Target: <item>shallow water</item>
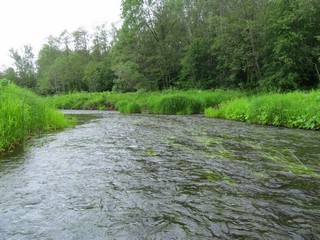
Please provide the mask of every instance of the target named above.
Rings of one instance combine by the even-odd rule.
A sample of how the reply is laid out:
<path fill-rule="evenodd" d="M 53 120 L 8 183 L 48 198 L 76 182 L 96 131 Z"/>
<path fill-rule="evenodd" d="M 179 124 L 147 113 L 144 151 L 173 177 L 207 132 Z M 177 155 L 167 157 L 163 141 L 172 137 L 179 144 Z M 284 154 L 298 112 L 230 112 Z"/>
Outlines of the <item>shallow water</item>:
<path fill-rule="evenodd" d="M 319 132 L 259 126 L 236 122 L 205 118 L 199 115 L 192 116 L 122 115 L 116 112 L 78 111 L 68 111 L 67 114 L 77 114 L 80 124 L 74 128 L 58 133 L 46 135 L 33 140 L 27 149 L 0 159 L 0 239 L 319 239 L 320 235 L 320 136 Z"/>

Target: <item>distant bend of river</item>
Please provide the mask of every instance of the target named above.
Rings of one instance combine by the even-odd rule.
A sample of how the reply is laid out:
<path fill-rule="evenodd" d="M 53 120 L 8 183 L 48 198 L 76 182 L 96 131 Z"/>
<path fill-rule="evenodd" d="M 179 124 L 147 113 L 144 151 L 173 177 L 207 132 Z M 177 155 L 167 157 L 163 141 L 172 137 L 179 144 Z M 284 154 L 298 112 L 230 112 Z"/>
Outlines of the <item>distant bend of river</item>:
<path fill-rule="evenodd" d="M 116 112 L 82 111 L 66 111 L 77 116 L 79 123 L 76 127 L 57 133 L 45 135 L 34 139 L 26 150 L 0 158 L 0 239 L 168 239 L 320 239 L 320 132 L 260 126 L 216 119 L 207 119 L 200 115 L 187 116 L 141 115 L 122 115 Z"/>

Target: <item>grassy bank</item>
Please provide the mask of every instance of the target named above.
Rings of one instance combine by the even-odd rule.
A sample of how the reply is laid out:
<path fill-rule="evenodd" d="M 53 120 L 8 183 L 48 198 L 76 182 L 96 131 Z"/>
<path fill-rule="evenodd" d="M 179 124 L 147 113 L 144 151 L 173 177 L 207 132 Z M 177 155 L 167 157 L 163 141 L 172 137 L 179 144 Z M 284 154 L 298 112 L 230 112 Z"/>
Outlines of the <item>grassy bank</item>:
<path fill-rule="evenodd" d="M 37 96 L 28 90 L 22 89 L 13 84 L 12 84 L 5 80 L 0 80 L 0 153 L 9 150 L 18 145 L 24 144 L 27 139 L 34 134 L 45 131 L 50 131 L 63 128 L 68 126 L 68 120 L 60 113 L 50 107 L 45 103 L 44 99 Z"/>
<path fill-rule="evenodd" d="M 219 107 L 209 108 L 205 110 L 205 117 L 220 118 L 233 120 L 244 121 L 251 123 L 267 125 L 282 126 L 293 128 L 298 128 L 318 130 L 320 129 L 320 90 L 307 93 L 301 92 L 295 92 L 284 94 L 270 94 L 247 97 L 243 97 L 224 102 L 219 105 Z"/>
<path fill-rule="evenodd" d="M 96 93 L 77 93 L 55 96 L 48 98 L 49 103 L 56 108 L 65 109 L 82 109 L 117 110 L 123 113 L 139 113 L 143 111 L 153 114 L 195 114 L 204 112 L 206 117 L 219 118 L 241 121 L 258 124 L 290 127 L 316 130 L 320 129 L 320 90 L 306 93 L 304 92 L 295 92 L 284 94 L 259 94 L 255 96 L 249 96 L 243 92 L 218 90 L 212 91 L 203 91 L 191 90 L 189 91 L 140 92 L 134 93 L 116 93 L 112 92 Z"/>
<path fill-rule="evenodd" d="M 48 100 L 52 106 L 61 109 L 87 109 L 106 110 L 108 109 L 117 110 L 123 113 L 138 113 L 142 111 L 146 111 L 150 113 L 161 114 L 193 114 L 203 112 L 207 108 L 217 106 L 221 103 L 235 98 L 244 96 L 246 94 L 236 91 L 224 91 L 220 90 L 212 91 L 201 91 L 192 90 L 188 91 L 174 91 L 152 92 L 122 93 L 107 92 L 101 93 L 75 93 L 64 95 L 59 95 L 48 98 Z"/>

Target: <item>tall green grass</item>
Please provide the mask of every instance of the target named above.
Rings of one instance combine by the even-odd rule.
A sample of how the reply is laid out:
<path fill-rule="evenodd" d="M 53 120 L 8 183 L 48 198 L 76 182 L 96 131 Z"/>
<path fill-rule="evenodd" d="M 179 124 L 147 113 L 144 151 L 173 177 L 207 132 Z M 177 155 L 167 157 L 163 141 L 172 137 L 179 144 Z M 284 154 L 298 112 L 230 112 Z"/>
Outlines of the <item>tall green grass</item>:
<path fill-rule="evenodd" d="M 312 91 L 307 93 L 301 92 L 295 92 L 284 94 L 269 94 L 250 97 L 244 97 L 221 103 L 218 107 L 205 109 L 205 115 L 207 117 L 222 118 L 234 120 L 244 121 L 252 123 L 267 125 L 282 126 L 294 128 L 298 128 L 318 130 L 320 129 L 320 90 L 316 91 Z"/>
<path fill-rule="evenodd" d="M 123 113 L 136 113 L 145 112 L 157 114 L 195 114 L 205 112 L 205 117 L 214 117 L 242 121 L 259 124 L 281 126 L 296 128 L 311 129 L 320 129 L 320 90 L 306 93 L 302 92 L 295 92 L 284 94 L 262 94 L 254 96 L 248 96 L 243 92 L 227 90 L 203 91 L 194 90 L 184 91 L 169 90 L 161 92 L 113 93 L 115 92 L 93 93 L 73 93 L 65 95 L 55 96 L 48 98 L 49 103 L 56 108 L 65 109 L 84 109 L 117 110 Z"/>
<path fill-rule="evenodd" d="M 180 94 L 178 95 L 172 95 L 164 96 L 151 103 L 150 104 L 148 108 L 149 113 L 164 114 L 174 115 L 177 114 L 185 115 L 190 114 L 196 114 L 201 112 L 201 100 L 192 96 L 184 95 Z"/>
<path fill-rule="evenodd" d="M 26 140 L 32 135 L 39 132 L 56 130 L 68 126 L 68 120 L 60 113 L 50 107 L 45 103 L 44 99 L 39 97 L 27 90 L 20 88 L 6 80 L 0 80 L 0 152 L 7 151 L 17 145 L 24 144 Z"/>
<path fill-rule="evenodd" d="M 74 93 L 50 97 L 48 100 L 54 107 L 62 109 L 95 109 L 103 110 L 108 109 L 117 110 L 123 113 L 135 113 L 143 111 L 160 114 L 194 114 L 203 112 L 205 108 L 217 106 L 222 102 L 238 97 L 244 96 L 246 94 L 236 91 L 225 91 L 221 90 L 211 91 L 197 91 L 199 90 L 182 91 L 166 90 L 168 91 L 156 92 L 119 93 L 110 92 L 98 93 Z"/>

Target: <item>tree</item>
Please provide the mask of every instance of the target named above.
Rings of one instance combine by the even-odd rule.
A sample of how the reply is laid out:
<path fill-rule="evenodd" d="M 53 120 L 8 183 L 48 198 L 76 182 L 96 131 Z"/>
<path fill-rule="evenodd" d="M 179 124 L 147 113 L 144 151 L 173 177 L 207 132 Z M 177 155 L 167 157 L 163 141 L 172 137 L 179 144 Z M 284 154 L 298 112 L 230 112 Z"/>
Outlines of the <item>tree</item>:
<path fill-rule="evenodd" d="M 51 69 L 51 79 L 55 81 L 60 84 L 58 91 L 61 92 L 69 92 L 76 91 L 87 90 L 87 86 L 83 80 L 84 75 L 84 71 L 88 58 L 84 57 L 82 53 L 74 52 L 67 56 L 61 57 L 56 59 Z"/>
<path fill-rule="evenodd" d="M 209 40 L 202 38 L 196 38 L 198 39 L 193 39 L 191 43 L 186 47 L 186 51 L 184 56 L 182 60 L 182 69 L 180 73 L 180 80 L 178 86 L 182 88 L 197 88 L 201 89 L 202 88 L 206 89 L 215 87 L 216 85 L 214 82 L 215 75 L 214 64 L 214 59 L 209 47 L 207 46 L 211 46 Z"/>
<path fill-rule="evenodd" d="M 257 86 L 262 77 L 261 68 L 261 64 L 263 52 L 264 26 L 264 13 L 267 1 L 253 0 L 235 1 L 219 1 L 219 7 L 218 14 L 212 16 L 210 20 L 210 24 L 215 34 L 213 42 L 211 46 L 211 50 L 216 60 L 216 69 L 218 73 L 218 85 L 228 87 L 237 87 L 242 86 L 246 88 L 252 88 Z"/>
<path fill-rule="evenodd" d="M 96 27 L 93 36 L 93 45 L 91 51 L 91 55 L 93 59 L 97 61 L 101 61 L 105 56 L 110 49 L 109 36 L 109 32 L 108 32 L 106 24 L 102 24 L 102 25 Z"/>
<path fill-rule="evenodd" d="M 141 90 L 163 90 L 171 87 L 211 89 L 220 87 L 225 88 L 288 90 L 316 88 L 320 83 L 320 0 L 161 0 L 122 0 L 122 26 L 110 33 L 105 25 L 97 26 L 92 36 L 82 27 L 71 33 L 65 30 L 58 37 L 50 36 L 41 50 L 37 62 L 37 75 L 33 63 L 33 56 L 31 47 L 26 46 L 23 53 L 11 49 L 11 55 L 15 60 L 16 68 L 7 72 L 8 76 L 21 85 L 35 88 L 36 75 L 38 79 L 37 89 L 40 93 L 45 94 L 73 91 L 99 91 L 114 90 L 124 92 Z"/>
<path fill-rule="evenodd" d="M 118 64 L 113 67 L 113 71 L 114 71 L 117 77 L 117 78 L 114 83 L 113 90 L 119 92 L 126 92 L 135 91 L 139 89 L 139 84 L 144 77 L 139 71 L 139 66 L 135 62 L 127 61 L 128 62 L 120 63 Z"/>
<path fill-rule="evenodd" d="M 84 70 L 84 75 L 83 79 L 88 89 L 88 91 L 92 92 L 111 91 L 113 87 L 114 74 L 110 67 L 110 63 L 111 62 L 107 63 L 107 59 L 104 61 L 90 61 L 86 66 Z"/>
<path fill-rule="evenodd" d="M 18 81 L 18 77 L 16 72 L 15 72 L 14 68 L 10 67 L 4 70 L 4 71 L 0 73 L 0 79 L 3 78 L 9 80 L 13 82 L 17 82 Z"/>
<path fill-rule="evenodd" d="M 314 0 L 278 0 L 272 7 L 268 15 L 269 16 L 266 47 L 267 55 L 264 68 L 265 74 L 265 80 L 261 85 L 268 88 L 274 88 L 282 90 L 291 90 L 316 87 L 319 82 L 319 59 L 317 53 L 317 49 L 319 45 L 316 34 L 320 32 L 320 9 L 319 2 Z"/>
<path fill-rule="evenodd" d="M 186 30 L 188 41 L 184 43 L 183 54 L 181 61 L 182 68 L 179 75 L 179 81 L 176 85 L 181 88 L 213 88 L 217 86 L 216 80 L 217 76 L 216 71 L 215 59 L 210 47 L 213 43 L 213 39 L 215 38 L 215 31 L 212 31 L 210 20 L 212 16 L 216 16 L 217 6 L 217 1 L 213 0 L 204 1 L 192 0 L 183 0 L 183 10 L 180 16 L 183 25 Z"/>
<path fill-rule="evenodd" d="M 61 50 L 59 50 L 59 44 L 54 40 L 57 40 L 52 37 L 51 37 L 48 43 L 43 46 L 39 53 L 39 55 L 37 61 L 36 61 L 38 73 L 38 79 L 37 92 L 41 94 L 49 94 L 53 93 L 57 91 L 57 84 L 53 84 L 53 80 L 51 79 L 50 78 L 50 71 L 52 71 L 52 66 L 55 62 L 57 58 L 65 56 L 65 53 Z"/>
<path fill-rule="evenodd" d="M 21 54 L 18 50 L 14 50 L 12 47 L 9 51 L 10 51 L 10 55 L 14 60 L 14 62 L 16 69 L 17 76 L 16 81 L 17 84 L 23 87 L 26 87 L 31 89 L 35 89 L 37 83 L 35 67 L 34 62 L 34 56 L 32 47 L 29 45 L 24 45 L 24 47 Z"/>
<path fill-rule="evenodd" d="M 178 78 L 180 67 L 180 59 L 182 55 L 184 29 L 179 18 L 181 14 L 182 8 L 181 1 L 171 0 L 154 1 L 146 0 L 134 1 L 124 0 L 122 10 L 123 24 L 121 29 L 117 33 L 116 43 L 112 51 L 114 56 L 113 64 L 115 69 L 127 69 L 135 70 L 137 74 L 141 75 L 141 79 L 136 83 L 128 85 L 149 90 L 161 89 L 165 89 L 171 86 Z"/>
<path fill-rule="evenodd" d="M 74 47 L 74 51 L 79 52 L 88 53 L 88 44 L 89 38 L 88 33 L 85 29 L 81 28 L 78 28 L 77 30 L 72 33 Z"/>

